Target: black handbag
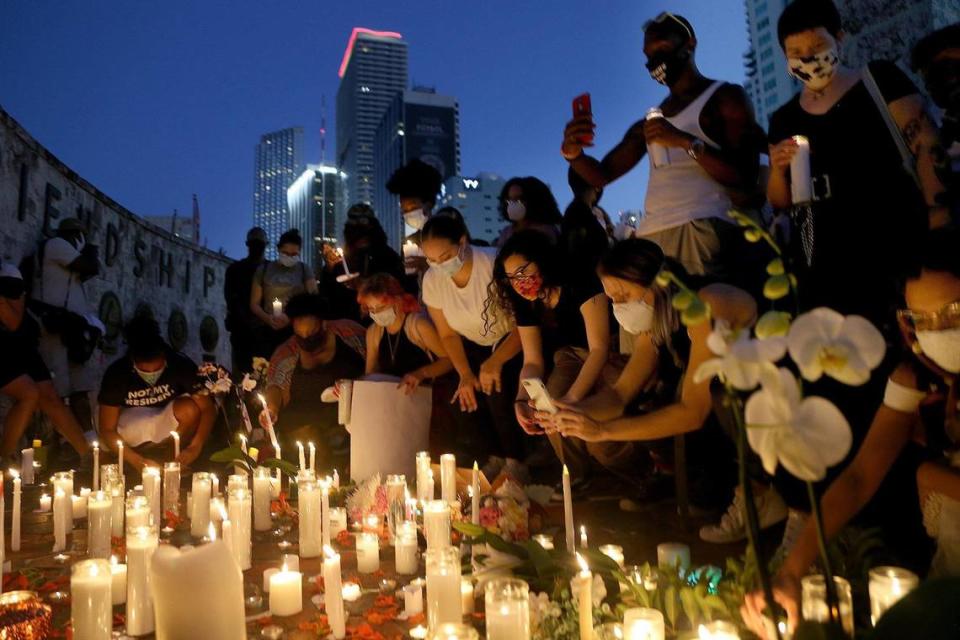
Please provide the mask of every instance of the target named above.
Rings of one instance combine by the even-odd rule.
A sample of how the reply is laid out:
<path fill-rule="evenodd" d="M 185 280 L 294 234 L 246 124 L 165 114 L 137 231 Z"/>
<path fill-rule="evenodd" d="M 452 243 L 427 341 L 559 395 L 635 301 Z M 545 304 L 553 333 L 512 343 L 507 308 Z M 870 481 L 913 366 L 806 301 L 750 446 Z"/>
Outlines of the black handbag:
<path fill-rule="evenodd" d="M 93 354 L 103 334 L 98 328 L 91 326 L 83 316 L 67 309 L 73 275 L 71 274 L 67 287 L 67 295 L 63 306 L 59 307 L 37 300 L 32 300 L 29 304 L 32 311 L 37 314 L 45 330 L 51 334 L 59 335 L 62 343 L 66 350 L 69 361 L 76 364 L 85 364 Z"/>

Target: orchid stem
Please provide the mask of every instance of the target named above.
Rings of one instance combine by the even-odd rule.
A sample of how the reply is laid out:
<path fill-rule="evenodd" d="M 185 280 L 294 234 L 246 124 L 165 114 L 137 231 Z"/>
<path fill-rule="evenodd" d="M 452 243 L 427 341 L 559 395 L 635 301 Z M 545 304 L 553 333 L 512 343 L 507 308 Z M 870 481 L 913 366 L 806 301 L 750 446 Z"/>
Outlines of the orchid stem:
<path fill-rule="evenodd" d="M 839 603 L 832 569 L 828 553 L 826 539 L 822 522 L 822 515 L 819 501 L 813 483 L 808 481 L 806 484 L 816 531 L 825 583 L 826 595 L 831 624 L 839 624 L 840 618 Z"/>

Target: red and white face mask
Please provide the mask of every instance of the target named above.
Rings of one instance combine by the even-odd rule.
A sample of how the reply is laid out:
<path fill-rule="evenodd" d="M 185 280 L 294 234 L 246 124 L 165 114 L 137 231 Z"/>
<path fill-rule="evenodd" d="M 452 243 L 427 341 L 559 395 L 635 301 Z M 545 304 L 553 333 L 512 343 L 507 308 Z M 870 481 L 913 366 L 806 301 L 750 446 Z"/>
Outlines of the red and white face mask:
<path fill-rule="evenodd" d="M 540 274 L 526 275 L 517 276 L 511 279 L 511 284 L 517 294 L 529 300 L 534 300 L 538 298 L 543 284 L 543 280 Z"/>

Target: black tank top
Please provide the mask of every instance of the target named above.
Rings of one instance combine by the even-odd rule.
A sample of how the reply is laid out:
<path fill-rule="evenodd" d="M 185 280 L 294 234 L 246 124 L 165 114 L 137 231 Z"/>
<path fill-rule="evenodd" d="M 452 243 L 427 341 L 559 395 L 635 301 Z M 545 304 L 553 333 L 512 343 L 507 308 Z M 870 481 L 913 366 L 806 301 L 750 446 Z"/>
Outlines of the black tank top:
<path fill-rule="evenodd" d="M 399 332 L 395 335 L 391 335 L 387 330 L 383 329 L 378 351 L 379 373 L 400 377 L 410 372 L 429 364 L 430 360 L 425 351 L 411 341 L 406 332 L 406 325 L 411 316 L 407 315 Z"/>

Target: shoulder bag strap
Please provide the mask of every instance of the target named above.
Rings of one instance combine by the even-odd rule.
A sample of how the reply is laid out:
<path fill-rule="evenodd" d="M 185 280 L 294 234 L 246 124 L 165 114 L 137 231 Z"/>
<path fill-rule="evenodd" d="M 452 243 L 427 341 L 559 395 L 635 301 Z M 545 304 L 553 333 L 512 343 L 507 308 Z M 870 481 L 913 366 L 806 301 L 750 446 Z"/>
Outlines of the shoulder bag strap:
<path fill-rule="evenodd" d="M 864 85 L 874 102 L 901 156 L 902 164 L 904 169 L 922 192 L 922 185 L 916 170 L 916 160 L 903 137 L 900 129 L 890 113 L 889 108 L 869 67 L 865 66 L 862 75 Z"/>

